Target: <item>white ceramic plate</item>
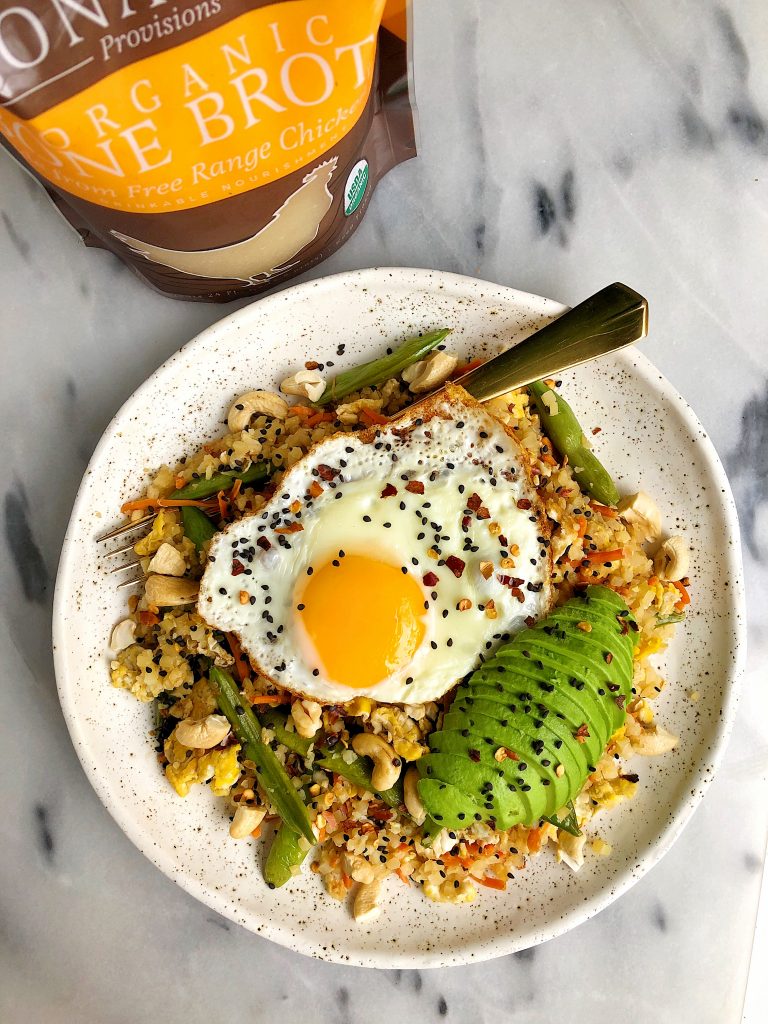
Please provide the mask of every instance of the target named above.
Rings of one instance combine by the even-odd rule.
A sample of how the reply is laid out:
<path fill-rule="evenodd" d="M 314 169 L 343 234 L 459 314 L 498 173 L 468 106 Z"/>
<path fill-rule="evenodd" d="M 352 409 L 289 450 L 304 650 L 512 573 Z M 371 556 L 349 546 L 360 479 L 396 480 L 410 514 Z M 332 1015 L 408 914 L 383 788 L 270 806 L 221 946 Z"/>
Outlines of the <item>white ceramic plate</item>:
<path fill-rule="evenodd" d="M 276 942 L 322 959 L 368 966 L 421 968 L 483 960 L 531 946 L 574 927 L 613 901 L 657 861 L 676 839 L 712 778 L 734 713 L 737 680 L 744 650 L 743 602 L 737 519 L 728 483 L 714 449 L 690 408 L 639 351 L 631 350 L 565 374 L 563 390 L 587 430 L 600 425 L 596 449 L 623 491 L 646 490 L 657 498 L 669 530 L 685 534 L 692 548 L 693 609 L 661 666 L 670 683 L 658 705 L 659 722 L 683 737 L 678 749 L 663 758 L 635 760 L 642 781 L 636 798 L 598 819 L 600 835 L 614 846 L 610 858 L 590 856 L 577 876 L 547 855 L 534 859 L 504 894 L 484 889 L 471 907 L 438 906 L 394 879 L 380 918 L 368 928 L 355 924 L 346 906 L 331 899 L 309 871 L 291 885 L 271 892 L 263 883 L 254 844 L 229 841 L 223 803 L 202 786 L 182 801 L 164 780 L 148 737 L 150 709 L 109 685 L 106 646 L 112 624 L 124 614 L 125 592 L 115 591 L 94 539 L 116 521 L 120 503 L 142 491 L 148 469 L 176 459 L 219 433 L 232 397 L 244 391 L 273 386 L 307 359 L 333 360 L 335 372 L 381 352 L 388 344 L 420 330 L 451 326 L 450 349 L 466 357 L 496 353 L 564 310 L 557 302 L 464 277 L 420 270 L 374 269 L 309 282 L 257 301 L 212 326 L 174 355 L 129 399 L 106 430 L 81 483 L 61 555 L 54 609 L 54 648 L 60 698 L 77 753 L 98 795 L 128 837 L 170 878 L 223 915 Z M 685 695 L 695 687 L 702 698 L 695 704 Z"/>

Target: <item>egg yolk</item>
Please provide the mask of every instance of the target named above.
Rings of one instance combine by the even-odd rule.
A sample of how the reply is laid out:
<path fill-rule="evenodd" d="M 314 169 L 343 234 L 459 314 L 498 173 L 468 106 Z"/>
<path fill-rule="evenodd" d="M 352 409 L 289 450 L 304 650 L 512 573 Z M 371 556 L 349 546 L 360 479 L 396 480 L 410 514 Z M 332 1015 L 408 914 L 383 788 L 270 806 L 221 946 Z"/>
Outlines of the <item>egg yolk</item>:
<path fill-rule="evenodd" d="M 374 686 L 408 663 L 424 638 L 424 596 L 420 585 L 409 572 L 403 572 L 403 568 L 361 555 L 345 555 L 313 570 L 297 596 L 296 613 L 320 663 L 319 667 L 327 678 L 339 684 L 360 690 Z"/>

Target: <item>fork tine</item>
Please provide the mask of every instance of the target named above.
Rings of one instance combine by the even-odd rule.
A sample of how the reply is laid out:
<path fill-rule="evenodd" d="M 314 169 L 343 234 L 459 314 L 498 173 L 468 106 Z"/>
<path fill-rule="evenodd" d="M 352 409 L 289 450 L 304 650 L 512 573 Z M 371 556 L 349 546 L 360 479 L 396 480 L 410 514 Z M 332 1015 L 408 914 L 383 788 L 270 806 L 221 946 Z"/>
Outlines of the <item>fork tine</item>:
<path fill-rule="evenodd" d="M 121 589 L 129 587 L 144 582 L 144 575 L 125 581 L 117 585 L 117 589 Z"/>
<path fill-rule="evenodd" d="M 142 529 L 154 521 L 157 513 L 152 513 L 136 521 L 124 524 L 97 538 L 97 543 L 101 543 L 130 532 Z"/>
<path fill-rule="evenodd" d="M 112 549 L 110 551 L 104 552 L 103 557 L 106 558 L 110 558 L 115 555 L 123 554 L 129 551 L 133 551 L 136 541 L 130 541 L 129 543 Z"/>
<path fill-rule="evenodd" d="M 129 569 L 135 569 L 140 567 L 140 561 L 134 561 L 113 568 L 108 570 L 108 574 L 113 574 L 117 573 L 122 572 Z"/>

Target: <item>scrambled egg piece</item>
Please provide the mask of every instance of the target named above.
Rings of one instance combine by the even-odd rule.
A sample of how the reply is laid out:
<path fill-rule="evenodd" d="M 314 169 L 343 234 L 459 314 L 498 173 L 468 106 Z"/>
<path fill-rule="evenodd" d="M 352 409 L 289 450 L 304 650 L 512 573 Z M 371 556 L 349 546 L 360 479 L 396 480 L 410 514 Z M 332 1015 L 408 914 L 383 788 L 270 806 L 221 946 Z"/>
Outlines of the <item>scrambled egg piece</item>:
<path fill-rule="evenodd" d="M 153 658 L 153 651 L 142 647 L 138 644 L 134 644 L 119 653 L 111 665 L 111 681 L 115 687 L 128 689 L 136 698 L 143 702 L 149 702 L 164 691 L 191 685 L 193 681 L 193 673 L 189 664 L 173 644 L 165 644 L 157 649 L 161 652 L 157 663 Z"/>
<path fill-rule="evenodd" d="M 172 735 L 165 741 L 164 752 L 168 762 L 165 769 L 165 775 L 179 796 L 186 798 L 193 784 L 203 784 L 211 780 L 211 790 L 218 796 L 226 796 L 241 774 L 241 770 L 238 760 L 240 745 L 234 744 L 224 749 L 216 748 L 205 751 L 198 751 L 185 747 Z"/>
<path fill-rule="evenodd" d="M 637 789 L 637 784 L 627 779 L 618 778 L 610 781 L 606 780 L 597 783 L 590 788 L 587 794 L 590 800 L 598 804 L 598 810 L 607 809 L 617 804 L 623 799 L 633 798 Z"/>

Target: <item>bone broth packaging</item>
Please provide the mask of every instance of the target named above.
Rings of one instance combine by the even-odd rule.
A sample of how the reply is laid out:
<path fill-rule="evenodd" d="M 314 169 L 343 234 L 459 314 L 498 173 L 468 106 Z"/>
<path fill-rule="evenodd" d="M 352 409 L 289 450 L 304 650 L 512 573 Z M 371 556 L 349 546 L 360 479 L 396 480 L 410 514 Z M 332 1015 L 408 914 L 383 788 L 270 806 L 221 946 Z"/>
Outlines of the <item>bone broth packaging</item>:
<path fill-rule="evenodd" d="M 110 249 L 158 291 L 177 297 L 221 302 L 264 291 L 322 261 L 346 240 L 361 220 L 377 180 L 398 163 L 415 155 L 414 127 L 408 89 L 406 0 L 71 0 L 0 0 L 0 141 L 38 179 L 87 245 Z"/>

